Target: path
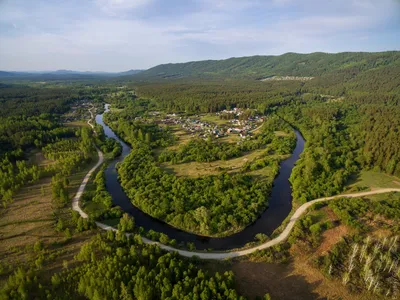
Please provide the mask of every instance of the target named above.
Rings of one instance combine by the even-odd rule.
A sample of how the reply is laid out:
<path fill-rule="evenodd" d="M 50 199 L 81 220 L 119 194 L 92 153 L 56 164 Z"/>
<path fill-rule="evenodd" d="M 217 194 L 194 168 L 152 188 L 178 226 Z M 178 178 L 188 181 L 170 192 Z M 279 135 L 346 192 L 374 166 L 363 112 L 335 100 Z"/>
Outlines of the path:
<path fill-rule="evenodd" d="M 400 192 L 400 188 L 382 188 L 371 191 L 350 194 L 345 194 L 321 198 L 310 201 L 300 206 L 291 217 L 286 227 L 279 236 L 269 241 L 257 246 L 248 249 L 229 252 L 222 252 L 218 253 L 214 252 L 201 252 L 182 250 L 171 247 L 148 239 L 144 237 L 142 237 L 143 242 L 147 244 L 157 244 L 160 248 L 170 252 L 176 251 L 181 255 L 187 257 L 197 256 L 202 259 L 214 259 L 221 260 L 235 257 L 248 255 L 258 250 L 262 250 L 276 245 L 287 239 L 296 222 L 307 210 L 312 205 L 319 202 L 329 201 L 338 198 L 352 198 L 385 193 L 392 192 Z M 72 209 L 78 212 L 82 218 L 88 218 L 88 216 L 79 206 L 79 201 L 89 179 L 95 170 L 102 164 L 104 159 L 101 151 L 98 150 L 99 160 L 95 166 L 90 170 L 84 178 L 79 188 L 77 193 L 74 197 L 72 203 Z M 97 226 L 105 230 L 110 230 L 117 231 L 117 229 L 108 225 L 96 221 Z M 94 127 L 89 120 L 88 123 L 92 128 Z M 89 110 L 91 114 L 93 119 L 93 113 Z"/>
<path fill-rule="evenodd" d="M 80 208 L 79 203 L 81 197 L 89 180 L 91 176 L 99 166 L 103 163 L 104 159 L 103 154 L 100 150 L 97 149 L 97 151 L 99 159 L 95 166 L 90 169 L 88 173 L 85 176 L 76 194 L 72 200 L 72 209 L 76 211 L 80 214 L 80 216 L 84 218 L 88 218 L 88 215 Z M 95 108 L 93 106 L 89 111 L 91 115 L 91 117 L 87 122 L 90 127 L 94 130 L 94 125 L 90 123 L 93 118 L 93 114 L 91 110 L 91 109 Z"/>

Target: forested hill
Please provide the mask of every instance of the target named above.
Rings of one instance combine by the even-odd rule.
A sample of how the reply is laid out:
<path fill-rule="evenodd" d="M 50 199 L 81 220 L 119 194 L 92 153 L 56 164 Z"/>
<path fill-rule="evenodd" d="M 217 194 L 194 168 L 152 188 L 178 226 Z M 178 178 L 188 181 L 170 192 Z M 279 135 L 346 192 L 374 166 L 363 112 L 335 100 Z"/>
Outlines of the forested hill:
<path fill-rule="evenodd" d="M 231 58 L 224 60 L 210 60 L 193 62 L 159 65 L 135 75 L 134 78 L 147 79 L 197 77 L 203 78 L 216 77 L 226 77 L 254 79 L 260 79 L 273 76 L 299 76 L 316 77 L 333 73 L 342 72 L 346 70 L 358 74 L 358 73 L 374 69 L 378 70 L 384 68 L 400 68 L 400 51 L 370 53 L 364 52 L 348 52 L 332 54 L 318 52 L 309 54 L 288 53 L 278 56 L 256 56 L 235 58 Z"/>

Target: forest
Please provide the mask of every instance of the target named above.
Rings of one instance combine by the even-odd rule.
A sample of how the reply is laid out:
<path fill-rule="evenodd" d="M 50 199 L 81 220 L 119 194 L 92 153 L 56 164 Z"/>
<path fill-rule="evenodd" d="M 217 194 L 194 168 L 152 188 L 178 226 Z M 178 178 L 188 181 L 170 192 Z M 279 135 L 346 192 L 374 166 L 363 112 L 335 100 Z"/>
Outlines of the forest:
<path fill-rule="evenodd" d="M 142 244 L 140 237 L 134 236 L 127 238 L 122 231 L 115 232 L 109 231 L 106 233 L 98 234 L 90 241 L 84 244 L 71 263 L 71 267 L 66 266 L 63 271 L 56 273 L 48 280 L 35 276 L 34 270 L 17 269 L 9 278 L 7 282 L 0 292 L 0 296 L 5 299 L 75 299 L 79 298 L 96 299 L 141 299 L 145 300 L 162 299 L 244 299 L 235 292 L 234 284 L 235 280 L 232 271 L 221 274 L 210 275 L 199 268 L 195 260 L 185 259 L 174 253 L 165 253 L 156 246 Z M 38 248 L 37 252 L 44 252 L 47 250 Z"/>
<path fill-rule="evenodd" d="M 399 96 L 393 91 L 400 81 L 391 80 L 393 74 L 389 73 L 380 78 L 392 85 L 386 89 L 382 86 L 382 93 L 377 93 L 367 80 L 373 80 L 373 70 L 360 73 L 366 80 L 356 84 L 362 92 L 353 89 L 343 90 L 333 78 L 326 79 L 326 87 L 320 83 L 291 81 L 260 82 L 250 81 L 196 81 L 187 79 L 179 81 L 137 83 L 137 93 L 140 97 L 153 100 L 155 105 L 167 111 L 202 112 L 211 112 L 234 107 L 254 108 L 267 115 L 277 115 L 301 131 L 307 142 L 306 148 L 291 177 L 294 197 L 303 202 L 323 196 L 335 195 L 343 190 L 350 175 L 364 169 L 381 171 L 391 175 L 399 176 L 400 162 L 400 125 Z"/>
<path fill-rule="evenodd" d="M 381 173 L 394 187 L 400 183 L 400 96 L 399 52 L 300 55 L 291 53 L 276 57 L 255 57 L 174 65 L 163 65 L 137 75 L 105 81 L 54 81 L 47 85 L 28 81 L 0 84 L 0 188 L 2 228 L 19 227 L 26 231 L 3 238 L 0 269 L 1 298 L 10 299 L 243 299 L 233 272 L 207 272 L 200 260 L 183 258 L 174 253 L 166 253 L 156 246 L 143 244 L 138 233 L 170 245 L 181 244 L 162 233 L 142 229 L 117 206 L 113 205 L 104 174 L 107 162 L 121 155 L 122 147 L 117 141 L 106 137 L 101 126 L 95 125 L 94 131 L 86 124 L 89 107 L 95 107 L 100 114 L 104 103 L 110 103 L 112 110 L 104 115 L 104 120 L 133 150 L 117 165 L 120 183 L 134 205 L 146 213 L 179 229 L 205 236 L 222 237 L 239 231 L 256 220 L 267 207 L 273 181 L 279 170 L 279 163 L 291 154 L 296 144 L 295 128 L 306 140 L 305 147 L 290 176 L 294 207 L 317 198 L 379 187 Z M 287 241 L 223 266 L 229 269 L 244 261 L 293 264 L 293 255 L 309 257 L 304 266 L 315 269 L 334 285 L 342 286 L 351 293 L 365 293 L 378 297 L 397 297 L 399 286 L 398 246 L 399 196 L 393 193 L 374 198 L 339 199 L 314 207 L 297 222 Z M 249 117 L 252 110 L 265 117 L 263 127 L 242 139 L 205 138 L 195 133 L 187 141 L 175 133 L 184 131 L 178 125 L 162 126 L 161 119 L 172 113 L 184 118 L 216 117 L 217 112 L 234 108 L 245 110 L 241 121 Z M 97 148 L 105 154 L 106 162 L 92 177 L 82 197 L 81 206 L 91 218 L 85 219 L 70 210 L 71 201 L 85 173 L 97 160 Z M 216 168 L 205 175 L 179 175 L 178 168 L 215 164 L 234 160 L 237 167 Z M 13 243 L 18 237 L 31 241 L 35 235 L 29 230 L 36 225 L 47 235 L 25 246 Z M 101 232 L 96 229 L 95 220 L 115 225 L 118 231 Z M 310 80 L 273 80 L 277 76 L 312 76 Z M 342 236 L 327 247 L 327 235 L 340 229 Z M 259 244 L 276 236 L 281 228 L 271 236 L 256 233 L 255 238 Z M 360 179 L 363 172 L 370 172 L 374 185 L 365 183 Z M 8 218 L 16 212 L 30 212 L 11 223 Z M 233 121 L 237 117 L 226 114 L 216 121 Z M 37 208 L 34 212 L 44 217 L 38 221 L 31 217 L 31 209 Z M 235 159 L 254 157 L 239 164 Z M 351 185 L 359 179 L 365 186 Z M 42 210 L 41 201 L 48 201 Z"/>
<path fill-rule="evenodd" d="M 204 80 L 216 78 L 262 79 L 278 75 L 285 76 L 309 76 L 323 78 L 328 78 L 350 70 L 353 78 L 358 73 L 367 73 L 377 71 L 393 68 L 393 72 L 399 66 L 400 60 L 400 55 L 398 51 L 389 51 L 385 52 L 368 53 L 356 52 L 348 52 L 331 54 L 318 52 L 306 54 L 292 53 L 287 53 L 276 56 L 256 56 L 233 58 L 222 60 L 210 60 L 184 63 L 159 65 L 132 76 L 132 80 L 156 80 L 165 79 L 180 80 L 188 78 L 202 79 Z"/>

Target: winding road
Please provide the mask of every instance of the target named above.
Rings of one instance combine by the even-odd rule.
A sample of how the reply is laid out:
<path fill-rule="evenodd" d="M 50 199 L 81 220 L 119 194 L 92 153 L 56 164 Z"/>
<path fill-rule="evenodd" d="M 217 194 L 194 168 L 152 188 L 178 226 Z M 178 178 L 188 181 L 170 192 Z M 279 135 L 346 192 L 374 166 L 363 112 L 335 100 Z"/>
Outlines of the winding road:
<path fill-rule="evenodd" d="M 160 248 L 170 252 L 177 252 L 181 255 L 187 257 L 197 256 L 202 259 L 208 259 L 223 260 L 225 259 L 248 255 L 256 251 L 272 247 L 282 242 L 287 239 L 296 222 L 307 210 L 311 206 L 316 203 L 332 200 L 338 198 L 353 198 L 385 193 L 394 192 L 400 192 L 400 188 L 381 188 L 371 191 L 349 194 L 344 194 L 316 199 L 308 202 L 302 205 L 294 212 L 285 228 L 280 235 L 273 239 L 257 246 L 248 249 L 225 252 L 201 252 L 182 250 L 150 240 L 144 237 L 142 237 L 143 242 L 147 244 L 157 244 Z M 88 218 L 88 215 L 79 207 L 79 202 L 83 192 L 91 176 L 95 171 L 104 161 L 103 153 L 97 149 L 99 159 L 97 163 L 85 176 L 77 192 L 72 201 L 72 209 L 78 212 L 82 218 Z M 104 230 L 111 230 L 116 231 L 118 229 L 96 221 L 96 225 Z M 94 116 L 89 108 L 92 117 L 87 123 L 93 128 L 95 127 L 90 123 Z"/>

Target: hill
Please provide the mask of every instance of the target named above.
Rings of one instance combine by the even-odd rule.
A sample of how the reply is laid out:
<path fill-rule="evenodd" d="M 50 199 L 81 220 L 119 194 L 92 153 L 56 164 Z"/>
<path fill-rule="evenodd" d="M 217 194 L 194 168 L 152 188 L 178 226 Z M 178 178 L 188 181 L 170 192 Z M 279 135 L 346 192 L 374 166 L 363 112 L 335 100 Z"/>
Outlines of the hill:
<path fill-rule="evenodd" d="M 347 52 L 334 54 L 322 53 L 319 52 L 307 54 L 289 53 L 277 56 L 256 56 L 235 58 L 231 58 L 223 60 L 211 60 L 181 63 L 159 65 L 142 72 L 134 76 L 134 78 L 147 79 L 169 79 L 193 77 L 208 78 L 223 78 L 262 79 L 274 76 L 293 76 L 316 77 L 332 73 L 336 73 L 348 70 L 355 72 L 360 72 L 392 66 L 400 67 L 400 51 L 370 53 L 362 52 Z"/>
<path fill-rule="evenodd" d="M 80 79 L 100 77 L 117 77 L 122 76 L 133 75 L 143 71 L 138 69 L 133 69 L 123 72 L 114 73 L 110 72 L 95 72 L 85 71 L 63 70 L 49 71 L 27 72 L 4 71 L 0 71 L 0 78 L 9 79 L 30 79 L 34 80 L 45 79 L 49 80 L 54 79 Z"/>

